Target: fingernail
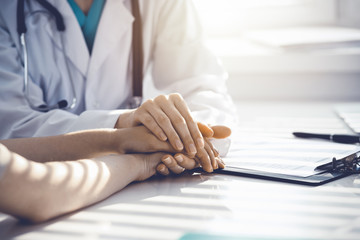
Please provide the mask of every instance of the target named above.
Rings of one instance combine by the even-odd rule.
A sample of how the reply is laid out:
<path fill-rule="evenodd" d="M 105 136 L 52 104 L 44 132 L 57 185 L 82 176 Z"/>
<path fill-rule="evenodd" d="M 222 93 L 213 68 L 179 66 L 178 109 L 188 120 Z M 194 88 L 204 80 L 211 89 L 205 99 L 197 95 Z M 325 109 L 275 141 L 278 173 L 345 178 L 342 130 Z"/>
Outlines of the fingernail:
<path fill-rule="evenodd" d="M 163 162 L 167 163 L 165 164 L 170 164 L 171 163 L 171 159 L 168 157 L 167 157 L 163 159 Z"/>
<path fill-rule="evenodd" d="M 164 166 L 160 166 L 160 167 L 159 171 L 162 172 L 166 171 L 165 170 L 165 167 Z"/>
<path fill-rule="evenodd" d="M 183 172 L 185 169 L 185 168 L 178 166 L 175 167 L 177 168 L 179 172 Z"/>
<path fill-rule="evenodd" d="M 160 135 L 161 140 L 166 141 L 167 139 L 166 135 L 165 134 L 161 132 Z"/>
<path fill-rule="evenodd" d="M 218 164 L 216 160 L 215 159 L 213 169 L 218 169 Z"/>
<path fill-rule="evenodd" d="M 195 145 L 194 144 L 190 144 L 189 147 L 190 153 L 195 154 L 196 154 L 197 151 Z"/>
<path fill-rule="evenodd" d="M 177 140 L 176 139 L 175 144 L 178 150 L 182 150 L 183 149 L 183 145 L 180 140 Z"/>
<path fill-rule="evenodd" d="M 219 166 L 219 167 L 224 168 L 225 167 L 225 163 L 224 162 L 221 158 L 217 157 L 216 160 L 217 158 L 217 162 Z M 223 166 L 220 166 L 221 165 Z"/>
<path fill-rule="evenodd" d="M 204 148 L 204 142 L 203 138 L 198 138 L 197 141 L 197 143 L 200 148 Z"/>
<path fill-rule="evenodd" d="M 183 158 L 181 155 L 176 155 L 175 158 L 179 163 L 183 162 L 184 159 Z"/>

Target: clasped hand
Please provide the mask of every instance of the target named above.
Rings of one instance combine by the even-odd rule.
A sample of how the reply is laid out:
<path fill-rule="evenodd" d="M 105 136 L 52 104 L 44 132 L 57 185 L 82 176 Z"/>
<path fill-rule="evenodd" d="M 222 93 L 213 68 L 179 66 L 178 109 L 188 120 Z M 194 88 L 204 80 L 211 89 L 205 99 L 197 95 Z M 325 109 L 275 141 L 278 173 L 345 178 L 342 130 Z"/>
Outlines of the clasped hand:
<path fill-rule="evenodd" d="M 134 147 L 128 146 L 133 152 L 151 152 L 162 151 L 172 153 L 176 153 L 175 156 L 169 154 L 162 156 L 162 164 L 158 165 L 157 170 L 162 174 L 168 175 L 170 170 L 175 173 L 179 173 L 186 169 L 192 169 L 200 165 L 206 172 L 211 172 L 215 169 L 224 167 L 224 164 L 216 150 L 209 140 L 212 137 L 226 137 L 230 135 L 230 128 L 219 126 L 212 128 L 200 123 L 195 122 L 192 117 L 189 108 L 180 94 L 175 93 L 168 95 L 160 95 L 154 99 L 148 100 L 142 104 L 139 108 L 130 110 L 120 116 L 115 126 L 117 128 L 131 128 L 142 125 L 146 127 L 153 137 L 143 133 L 137 136 L 133 136 L 134 142 L 129 139 L 128 144 Z M 146 145 L 150 149 L 144 149 Z"/>

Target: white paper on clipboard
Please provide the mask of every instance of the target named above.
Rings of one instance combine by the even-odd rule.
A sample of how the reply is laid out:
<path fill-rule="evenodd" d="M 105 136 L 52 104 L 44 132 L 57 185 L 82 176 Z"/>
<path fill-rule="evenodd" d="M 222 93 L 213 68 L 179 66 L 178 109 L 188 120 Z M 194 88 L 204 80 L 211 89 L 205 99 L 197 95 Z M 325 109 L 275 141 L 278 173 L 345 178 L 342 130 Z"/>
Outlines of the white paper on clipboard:
<path fill-rule="evenodd" d="M 360 146 L 346 144 L 342 144 L 325 141 L 312 140 L 271 138 L 261 139 L 241 137 L 243 138 L 233 140 L 232 146 L 228 155 L 224 160 L 227 166 L 232 167 L 267 172 L 277 174 L 281 174 L 302 177 L 308 177 L 318 173 L 315 169 L 318 166 L 330 162 L 333 157 L 339 158 L 344 157 L 360 150 Z"/>

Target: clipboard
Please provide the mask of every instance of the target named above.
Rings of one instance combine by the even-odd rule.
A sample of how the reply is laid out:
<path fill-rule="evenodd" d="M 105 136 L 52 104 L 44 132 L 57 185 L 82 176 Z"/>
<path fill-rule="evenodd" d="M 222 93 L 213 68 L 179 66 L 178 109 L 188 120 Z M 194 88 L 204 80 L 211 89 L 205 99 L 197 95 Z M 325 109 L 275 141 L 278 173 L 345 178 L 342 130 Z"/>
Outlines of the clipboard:
<path fill-rule="evenodd" d="M 331 162 L 321 165 L 316 168 L 321 171 L 319 174 L 312 175 L 307 177 L 303 177 L 267 172 L 241 168 L 237 167 L 227 166 L 223 169 L 220 169 L 213 171 L 220 174 L 224 174 L 240 176 L 249 177 L 267 180 L 278 181 L 282 182 L 298 184 L 312 186 L 317 186 L 354 174 L 360 174 L 360 151 L 354 153 L 344 157 L 340 159 L 333 158 Z"/>
<path fill-rule="evenodd" d="M 223 169 L 219 169 L 214 171 L 215 173 L 222 174 L 233 175 L 237 176 L 248 177 L 266 180 L 276 181 L 288 183 L 298 184 L 312 186 L 317 186 L 339 179 L 350 175 L 353 173 L 339 172 L 326 172 L 319 174 L 314 175 L 307 177 L 300 177 L 296 176 L 279 174 L 275 173 L 265 172 L 253 170 L 239 168 L 235 167 L 227 166 Z"/>

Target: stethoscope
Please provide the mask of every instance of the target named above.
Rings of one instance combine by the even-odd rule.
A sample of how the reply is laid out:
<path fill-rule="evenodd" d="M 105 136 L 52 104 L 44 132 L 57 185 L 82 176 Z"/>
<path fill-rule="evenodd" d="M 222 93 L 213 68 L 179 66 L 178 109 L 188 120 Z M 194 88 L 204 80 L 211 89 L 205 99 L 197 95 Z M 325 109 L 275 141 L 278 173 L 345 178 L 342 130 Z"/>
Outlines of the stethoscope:
<path fill-rule="evenodd" d="M 73 98 L 72 97 L 72 102 L 70 105 L 66 99 L 60 100 L 57 104 L 51 105 L 43 104 L 39 106 L 33 104 L 29 96 L 29 83 L 28 54 L 26 40 L 26 34 L 27 30 L 25 22 L 25 13 L 24 6 L 25 0 L 18 0 L 17 11 L 17 31 L 20 38 L 20 42 L 22 49 L 24 61 L 23 81 L 24 85 L 24 93 L 25 97 L 31 108 L 38 111 L 45 112 L 55 109 L 60 109 L 67 110 L 75 108 L 77 101 L 74 83 L 69 70 L 68 61 L 65 61 L 67 70 L 70 78 Z M 55 7 L 45 0 L 36 0 L 40 4 L 55 18 L 57 30 L 61 32 L 65 31 L 65 26 L 63 18 L 61 14 Z M 62 46 L 63 44 L 63 39 L 61 36 Z M 65 58 L 65 54 L 63 51 L 64 56 Z"/>
<path fill-rule="evenodd" d="M 59 100 L 57 104 L 51 105 L 44 104 L 37 106 L 31 101 L 29 91 L 29 83 L 28 54 L 26 40 L 26 34 L 27 30 L 25 22 L 25 11 L 24 6 L 25 0 L 18 0 L 17 11 L 17 31 L 19 36 L 23 54 L 24 61 L 23 63 L 24 67 L 23 76 L 24 89 L 23 89 L 25 97 L 31 108 L 38 111 L 45 112 L 55 109 L 69 110 L 75 108 L 77 101 L 74 83 L 69 70 L 68 61 L 65 61 L 68 74 L 70 78 L 73 98 L 70 105 L 66 99 Z M 132 38 L 133 54 L 133 96 L 130 100 L 129 105 L 130 108 L 136 108 L 141 104 L 142 96 L 143 63 L 142 36 L 141 18 L 139 8 L 139 4 L 137 0 L 132 0 L 132 11 L 135 19 L 133 25 L 133 34 Z M 65 32 L 65 26 L 63 18 L 60 12 L 55 7 L 45 0 L 35 0 L 41 5 L 55 18 L 57 30 L 60 32 Z M 61 36 L 62 45 L 64 46 L 63 39 Z M 64 56 L 65 58 L 65 53 L 63 51 Z"/>

